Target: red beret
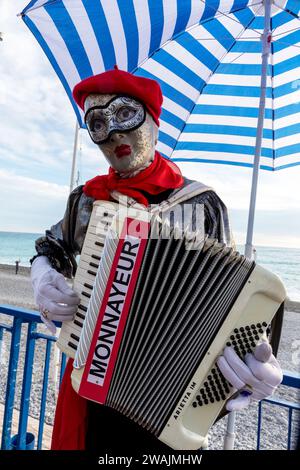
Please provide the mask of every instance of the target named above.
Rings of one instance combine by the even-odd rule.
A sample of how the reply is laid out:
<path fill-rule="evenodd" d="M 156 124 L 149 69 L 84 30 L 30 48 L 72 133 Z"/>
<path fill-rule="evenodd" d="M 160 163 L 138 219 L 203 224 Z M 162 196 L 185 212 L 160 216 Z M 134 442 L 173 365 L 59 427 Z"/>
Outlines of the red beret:
<path fill-rule="evenodd" d="M 86 97 L 90 94 L 98 93 L 101 94 L 125 94 L 131 96 L 144 103 L 148 112 L 153 118 L 156 124 L 159 126 L 159 117 L 161 113 L 161 107 L 163 99 L 160 85 L 155 81 L 150 79 L 137 76 L 125 71 L 124 72 L 116 68 L 115 69 L 93 76 L 87 78 L 78 83 L 74 88 L 73 93 L 73 97 L 76 103 L 84 110 L 84 104 Z"/>

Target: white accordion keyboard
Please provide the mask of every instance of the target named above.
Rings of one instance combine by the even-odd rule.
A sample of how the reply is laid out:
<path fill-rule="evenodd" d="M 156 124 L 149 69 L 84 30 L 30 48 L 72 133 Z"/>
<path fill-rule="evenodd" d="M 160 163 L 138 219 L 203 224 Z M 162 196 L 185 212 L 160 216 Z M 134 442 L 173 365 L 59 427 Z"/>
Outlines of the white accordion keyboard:
<path fill-rule="evenodd" d="M 96 201 L 93 206 L 93 209 L 87 231 L 73 285 L 73 289 L 80 295 L 80 303 L 73 321 L 63 323 L 57 343 L 57 345 L 62 352 L 66 353 L 69 357 L 74 358 L 78 345 L 89 302 L 91 295 L 103 249 L 107 232 L 117 211 L 119 204 L 108 201 Z"/>

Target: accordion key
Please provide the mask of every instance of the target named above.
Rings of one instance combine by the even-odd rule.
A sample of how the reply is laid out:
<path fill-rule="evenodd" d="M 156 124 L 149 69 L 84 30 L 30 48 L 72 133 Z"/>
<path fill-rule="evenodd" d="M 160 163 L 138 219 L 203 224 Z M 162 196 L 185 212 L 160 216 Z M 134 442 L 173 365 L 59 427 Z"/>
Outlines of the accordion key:
<path fill-rule="evenodd" d="M 122 210 L 115 217 L 106 239 L 76 352 L 72 377 L 73 388 L 83 397 L 113 408 L 147 430 L 173 449 L 199 449 L 226 402 L 235 391 L 219 371 L 216 361 L 226 345 L 231 345 L 242 359 L 247 352 L 253 352 L 285 298 L 285 290 L 279 278 L 232 249 L 212 239 L 202 239 L 196 234 L 181 231 L 157 219 L 151 221 L 148 211 Z"/>

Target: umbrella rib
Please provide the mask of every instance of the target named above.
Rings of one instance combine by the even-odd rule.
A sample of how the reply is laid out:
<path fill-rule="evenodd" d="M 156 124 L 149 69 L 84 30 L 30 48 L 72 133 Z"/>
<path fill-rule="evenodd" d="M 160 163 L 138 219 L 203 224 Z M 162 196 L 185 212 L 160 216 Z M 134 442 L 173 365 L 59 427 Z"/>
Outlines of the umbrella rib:
<path fill-rule="evenodd" d="M 274 5 L 281 10 L 286 12 L 287 13 L 295 19 L 300 20 L 300 17 L 290 10 L 283 8 L 275 2 L 274 1 Z M 283 32 L 282 33 L 278 33 L 274 35 L 273 33 L 279 26 L 272 31 L 272 38 L 277 37 L 281 35 L 285 35 L 291 32 L 295 31 L 300 30 L 300 27 L 291 29 Z M 289 46 L 294 47 L 300 48 L 300 46 L 279 40 L 276 40 L 277 43 L 289 45 Z"/>
<path fill-rule="evenodd" d="M 234 62 L 246 53 L 246 51 L 243 52 L 236 57 L 231 61 L 230 62 L 226 62 L 226 64 L 232 64 Z"/>
<path fill-rule="evenodd" d="M 195 37 L 196 40 L 203 41 L 217 41 L 217 39 L 215 37 L 211 38 L 207 38 Z M 251 37 L 236 38 L 234 39 L 245 40 L 253 40 L 253 36 Z M 219 39 L 230 39 L 233 37 L 231 36 L 218 36 Z M 259 38 L 254 38 L 257 39 Z M 251 29 L 250 27 L 249 29 Z M 262 37 L 262 34 L 261 35 Z"/>
<path fill-rule="evenodd" d="M 283 8 L 275 2 L 274 1 L 274 6 L 275 6 L 282 11 L 284 11 L 294 18 L 295 19 L 299 20 L 300 18 L 299 16 L 290 10 Z M 280 33 L 279 33 L 275 35 L 272 34 L 272 37 L 274 37 L 289 33 L 290 32 L 295 31 L 299 29 L 300 29 L 300 28 L 293 28 L 293 29 Z M 282 25 L 278 25 L 274 30 L 274 31 L 279 27 Z M 272 32 L 273 34 L 273 31 Z"/>
<path fill-rule="evenodd" d="M 233 21 L 234 21 L 240 25 L 241 24 L 240 21 L 236 20 L 235 18 L 228 16 L 228 14 L 219 10 L 215 8 L 210 6 L 209 8 L 220 14 L 219 16 L 224 16 L 229 19 Z M 236 12 L 249 7 L 258 5 L 262 5 L 262 1 L 260 1 L 258 2 L 250 5 L 246 5 L 246 7 L 240 8 L 233 11 L 228 12 L 228 13 L 233 14 Z M 247 28 L 257 32 L 260 36 L 261 34 L 258 30 L 251 28 Z M 205 0 L 200 0 L 201 2 L 205 4 Z M 213 17 L 216 18 L 218 18 L 218 16 Z"/>
<path fill-rule="evenodd" d="M 300 29 L 300 27 L 296 27 L 298 28 L 294 28 L 283 32 L 282 33 L 272 34 L 272 38 L 277 37 L 281 35 L 286 34 L 290 32 L 296 31 Z M 276 29 L 275 27 L 275 29 L 274 32 Z"/>
<path fill-rule="evenodd" d="M 292 11 L 288 9 L 284 8 L 279 5 L 274 1 L 274 5 L 278 8 L 281 9 L 281 10 L 286 12 L 294 18 L 299 20 L 300 19 L 299 15 L 298 15 Z"/>

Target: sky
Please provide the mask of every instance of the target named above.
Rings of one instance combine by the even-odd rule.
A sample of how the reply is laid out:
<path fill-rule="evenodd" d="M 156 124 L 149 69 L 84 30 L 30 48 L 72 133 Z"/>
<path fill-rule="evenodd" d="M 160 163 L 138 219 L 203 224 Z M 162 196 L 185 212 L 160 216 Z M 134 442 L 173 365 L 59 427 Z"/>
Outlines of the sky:
<path fill-rule="evenodd" d="M 0 231 L 11 231 L 41 233 L 62 218 L 69 191 L 70 178 L 76 118 L 68 98 L 58 78 L 36 40 L 18 15 L 30 0 L 0 0 L 0 31 L 4 35 L 0 46 Z M 284 246 L 300 248 L 300 166 L 276 172 L 260 171 L 254 233 L 254 245 Z M 245 243 L 251 184 L 252 170 L 247 168 L 200 163 L 177 163 L 184 175 L 213 187 L 228 207 L 234 238 L 237 244 Z M 90 142 L 86 130 L 80 130 L 76 176 L 79 170 L 78 184 L 82 184 L 87 180 L 98 174 L 106 174 L 108 166 L 96 145 Z"/>

